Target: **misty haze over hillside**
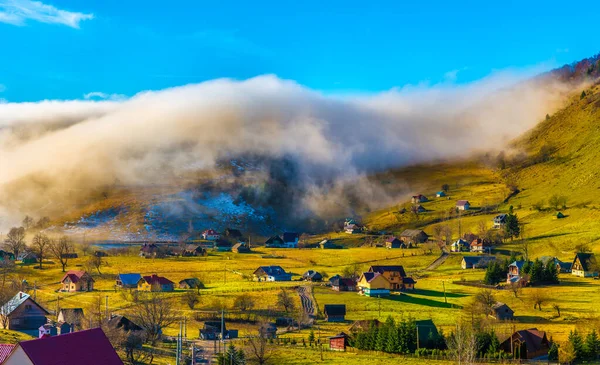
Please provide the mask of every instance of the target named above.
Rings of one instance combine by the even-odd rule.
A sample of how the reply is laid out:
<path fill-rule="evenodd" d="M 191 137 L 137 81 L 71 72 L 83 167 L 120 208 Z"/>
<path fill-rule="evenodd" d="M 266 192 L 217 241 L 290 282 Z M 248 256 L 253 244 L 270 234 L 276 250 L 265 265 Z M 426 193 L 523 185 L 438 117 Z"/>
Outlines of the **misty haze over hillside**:
<path fill-rule="evenodd" d="M 505 143 L 530 128 L 560 105 L 566 86 L 549 78 L 525 83 L 518 73 L 500 73 L 467 85 L 446 84 L 410 87 L 372 95 L 326 95 L 274 76 L 262 76 L 243 81 L 222 79 L 156 91 L 143 92 L 129 99 L 120 101 L 44 101 L 33 103 L 0 103 L 0 216 L 5 217 L 0 226 L 17 224 L 25 214 L 60 215 L 69 203 L 105 186 L 143 186 L 155 184 L 178 184 L 178 177 L 203 170 L 216 179 L 224 173 L 223 162 L 252 160 L 247 169 L 239 168 L 223 182 L 233 197 L 277 206 L 291 218 L 328 217 L 353 213 L 346 194 L 360 197 L 374 209 L 397 198 L 368 182 L 367 174 L 419 162 L 466 157 L 475 152 L 502 149 Z M 277 188 L 277 196 L 259 197 L 256 189 L 247 189 L 262 184 L 261 191 Z"/>

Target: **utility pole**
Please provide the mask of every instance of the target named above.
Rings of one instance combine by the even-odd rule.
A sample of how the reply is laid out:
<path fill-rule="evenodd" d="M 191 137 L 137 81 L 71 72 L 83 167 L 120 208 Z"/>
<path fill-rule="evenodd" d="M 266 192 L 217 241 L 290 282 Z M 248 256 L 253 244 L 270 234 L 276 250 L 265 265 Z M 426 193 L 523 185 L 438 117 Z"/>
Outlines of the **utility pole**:
<path fill-rule="evenodd" d="M 419 328 L 417 323 L 416 328 L 416 338 L 417 350 L 418 350 L 420 346 L 419 339 Z"/>

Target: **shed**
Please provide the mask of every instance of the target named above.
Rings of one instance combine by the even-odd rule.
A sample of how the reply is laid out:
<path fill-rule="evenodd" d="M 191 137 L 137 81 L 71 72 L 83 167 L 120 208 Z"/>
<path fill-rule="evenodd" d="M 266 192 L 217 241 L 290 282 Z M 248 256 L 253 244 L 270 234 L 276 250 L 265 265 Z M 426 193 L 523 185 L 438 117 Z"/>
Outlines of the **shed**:
<path fill-rule="evenodd" d="M 329 337 L 329 346 L 331 351 L 346 351 L 346 347 L 349 346 L 349 336 L 343 332 L 341 332 L 335 336 Z"/>
<path fill-rule="evenodd" d="M 345 321 L 346 309 L 346 304 L 326 304 L 324 307 L 325 318 L 327 322 L 341 322 Z"/>

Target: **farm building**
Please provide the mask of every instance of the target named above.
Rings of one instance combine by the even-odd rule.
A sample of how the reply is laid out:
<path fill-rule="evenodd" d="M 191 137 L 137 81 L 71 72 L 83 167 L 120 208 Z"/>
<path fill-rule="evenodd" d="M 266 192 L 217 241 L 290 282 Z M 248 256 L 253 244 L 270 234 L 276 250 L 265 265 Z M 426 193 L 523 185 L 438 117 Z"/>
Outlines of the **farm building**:
<path fill-rule="evenodd" d="M 276 324 L 272 323 L 263 323 L 259 326 L 259 330 L 260 334 L 269 339 L 273 339 L 277 337 L 277 328 Z"/>
<path fill-rule="evenodd" d="M 159 276 L 155 274 L 150 275 L 152 276 L 143 276 L 138 282 L 137 287 L 139 291 L 164 292 L 169 292 L 174 290 L 174 283 L 170 280 L 164 277 Z"/>
<path fill-rule="evenodd" d="M 9 261 L 13 261 L 15 260 L 15 256 L 13 253 L 3 250 L 0 249 L 0 261 L 4 261 L 8 260 Z"/>
<path fill-rule="evenodd" d="M 327 322 L 341 322 L 345 321 L 346 309 L 346 304 L 325 304 L 324 307 L 324 312 L 325 318 Z"/>
<path fill-rule="evenodd" d="M 417 244 L 426 242 L 429 237 L 423 230 L 413 229 L 408 229 L 403 231 L 400 235 L 400 240 L 406 244 L 410 247 Z"/>
<path fill-rule="evenodd" d="M 260 266 L 253 274 L 255 280 L 260 281 L 291 281 L 291 274 L 286 272 L 281 266 L 272 265 L 270 266 Z"/>
<path fill-rule="evenodd" d="M 577 253 L 573 261 L 572 266 L 572 275 L 580 277 L 598 277 L 598 267 L 596 259 L 594 253 Z"/>
<path fill-rule="evenodd" d="M 377 272 L 364 272 L 361 276 L 357 283 L 357 285 L 360 294 L 371 297 L 381 297 L 390 295 L 390 289 L 391 285 L 387 278 L 381 274 Z"/>
<path fill-rule="evenodd" d="M 391 249 L 403 248 L 407 248 L 407 245 L 399 239 L 395 237 L 388 237 L 390 238 L 386 239 L 386 248 Z"/>
<path fill-rule="evenodd" d="M 489 264 L 491 262 L 495 260 L 495 256 L 464 256 L 461 262 L 461 268 L 465 269 L 486 268 Z"/>
<path fill-rule="evenodd" d="M 547 355 L 550 347 L 550 343 L 544 331 L 540 331 L 533 327 L 532 329 L 522 330 L 514 332 L 510 337 L 500 344 L 500 349 L 507 353 L 511 354 L 518 359 L 532 359 L 538 357 Z"/>
<path fill-rule="evenodd" d="M 121 288 L 137 288 L 138 283 L 141 278 L 141 274 L 137 273 L 128 273 L 126 274 L 118 274 L 117 276 L 116 283 L 116 287 Z"/>
<path fill-rule="evenodd" d="M 557 219 L 561 219 L 566 217 L 562 212 L 558 212 L 556 215 L 556 217 Z"/>
<path fill-rule="evenodd" d="M 347 218 L 344 223 L 344 232 L 348 234 L 352 234 L 359 233 L 361 232 L 361 228 L 357 222 L 353 219 L 349 218 Z"/>
<path fill-rule="evenodd" d="M 470 209 L 470 204 L 468 200 L 458 200 L 456 203 L 456 207 L 458 210 L 465 211 Z"/>
<path fill-rule="evenodd" d="M 52 364 L 71 365 L 78 365 L 82 364 L 91 365 L 123 365 L 122 361 L 104 333 L 99 327 L 93 329 L 85 330 L 52 337 L 23 341 L 16 345 L 14 349 L 3 363 L 7 365 L 48 365 Z"/>
<path fill-rule="evenodd" d="M 428 198 L 425 196 L 421 194 L 416 195 L 412 196 L 411 201 L 414 205 L 415 204 L 426 202 L 428 201 Z"/>
<path fill-rule="evenodd" d="M 23 292 L 19 292 L 0 307 L 0 328 L 23 332 L 36 337 L 39 327 L 46 323 L 49 312 L 32 299 L 29 294 Z"/>
<path fill-rule="evenodd" d="M 211 340 L 226 339 L 237 338 L 238 334 L 238 330 L 227 330 L 225 322 L 216 320 L 214 321 L 206 321 L 202 329 L 200 329 L 200 338 L 204 340 Z"/>
<path fill-rule="evenodd" d="M 251 252 L 249 245 L 248 245 L 245 243 L 239 242 L 232 246 L 231 251 L 235 253 L 247 253 Z"/>
<path fill-rule="evenodd" d="M 57 322 L 62 323 L 66 323 L 70 325 L 74 331 L 82 329 L 82 323 L 84 319 L 84 313 L 82 308 L 61 308 L 57 318 Z"/>
<path fill-rule="evenodd" d="M 303 274 L 303 280 L 308 281 L 314 282 L 318 282 L 322 281 L 323 277 L 319 272 L 313 270 L 309 270 Z"/>
<path fill-rule="evenodd" d="M 157 253 L 159 249 L 157 245 L 153 243 L 144 243 L 140 249 L 140 253 L 139 256 L 142 257 L 150 258 L 152 257 L 156 257 Z"/>
<path fill-rule="evenodd" d="M 283 247 L 286 248 L 298 248 L 298 244 L 300 235 L 298 233 L 292 232 L 284 232 L 282 236 L 283 242 Z"/>
<path fill-rule="evenodd" d="M 198 289 L 204 287 L 199 279 L 194 277 L 195 278 L 187 278 L 180 281 L 179 281 L 178 285 L 180 289 Z"/>
<path fill-rule="evenodd" d="M 35 253 L 31 252 L 25 252 L 19 255 L 19 259 L 22 263 L 27 264 L 33 264 L 37 263 L 39 259 L 37 255 Z"/>
<path fill-rule="evenodd" d="M 265 242 L 265 246 L 268 248 L 279 248 L 283 247 L 283 243 L 284 243 L 283 239 L 278 235 L 276 235 L 271 237 Z"/>
<path fill-rule="evenodd" d="M 551 261 L 552 261 L 556 268 L 558 273 L 570 273 L 572 268 L 572 262 L 564 262 L 560 260 L 556 257 L 548 256 L 543 256 L 538 259 L 545 265 L 549 264 L 547 263 Z"/>
<path fill-rule="evenodd" d="M 500 302 L 497 302 L 492 306 L 490 316 L 498 320 L 513 320 L 514 318 L 514 311 L 504 303 Z"/>
<path fill-rule="evenodd" d="M 446 197 L 446 193 L 443 191 L 438 191 L 436 194 L 436 196 L 437 198 Z"/>
<path fill-rule="evenodd" d="M 215 240 L 215 242 L 214 249 L 219 252 L 228 252 L 232 251 L 232 243 L 224 239 L 219 238 Z"/>
<path fill-rule="evenodd" d="M 110 319 L 107 322 L 107 327 L 113 329 L 117 329 L 121 330 L 125 332 L 131 332 L 140 331 L 144 330 L 138 325 L 133 322 L 126 317 L 122 315 L 111 315 Z"/>
<path fill-rule="evenodd" d="M 66 272 L 61 280 L 62 288 L 61 286 L 61 291 L 67 292 L 94 291 L 94 280 L 91 275 L 84 271 L 72 270 Z"/>
<path fill-rule="evenodd" d="M 208 254 L 207 249 L 200 245 L 185 245 L 185 246 L 181 252 L 181 256 L 186 257 L 206 256 Z"/>
<path fill-rule="evenodd" d="M 329 337 L 329 346 L 331 351 L 346 351 L 346 347 L 349 346 L 349 336 L 343 332 L 341 332 L 335 336 Z"/>
<path fill-rule="evenodd" d="M 337 291 L 356 291 L 356 283 L 353 279 L 349 278 L 343 278 L 338 275 L 334 275 L 336 276 L 331 277 L 329 281 L 331 286 L 332 290 Z"/>

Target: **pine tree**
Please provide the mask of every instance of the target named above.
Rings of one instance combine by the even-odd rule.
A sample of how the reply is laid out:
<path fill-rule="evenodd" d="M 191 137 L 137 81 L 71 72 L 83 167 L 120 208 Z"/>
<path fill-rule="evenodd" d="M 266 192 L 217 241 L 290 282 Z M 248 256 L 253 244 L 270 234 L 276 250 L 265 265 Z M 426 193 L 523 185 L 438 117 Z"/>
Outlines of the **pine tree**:
<path fill-rule="evenodd" d="M 600 340 L 597 333 L 595 329 L 591 329 L 593 330 L 587 334 L 584 345 L 583 346 L 586 360 L 596 360 L 600 354 Z"/>
<path fill-rule="evenodd" d="M 504 225 L 505 231 L 505 236 L 510 238 L 512 242 L 512 240 L 520 235 L 520 229 L 519 222 L 518 218 L 516 214 L 509 213 L 506 218 L 505 227 Z"/>
<path fill-rule="evenodd" d="M 389 322 L 390 327 L 389 329 L 388 336 L 385 347 L 385 352 L 392 353 L 396 353 L 398 350 L 399 336 L 397 327 L 394 321 L 391 317 L 389 317 L 390 323 Z"/>
<path fill-rule="evenodd" d="M 533 284 L 538 283 L 544 281 L 544 267 L 542 263 L 539 259 L 536 259 L 531 268 L 530 278 L 530 282 Z"/>
<path fill-rule="evenodd" d="M 554 342 L 552 342 L 548 352 L 548 360 L 551 361 L 557 361 L 559 357 L 559 345 Z"/>
<path fill-rule="evenodd" d="M 577 360 L 581 359 L 584 355 L 583 346 L 583 340 L 576 328 L 575 330 L 571 331 L 568 338 L 568 342 L 572 347 L 575 358 Z"/>
<path fill-rule="evenodd" d="M 376 338 L 375 349 L 377 351 L 385 351 L 387 343 L 387 340 L 391 330 L 394 330 L 395 328 L 392 317 L 390 315 L 384 324 L 380 328 Z"/>
<path fill-rule="evenodd" d="M 308 342 L 312 344 L 314 342 L 315 338 L 314 330 L 312 329 L 311 328 L 308 338 Z"/>

